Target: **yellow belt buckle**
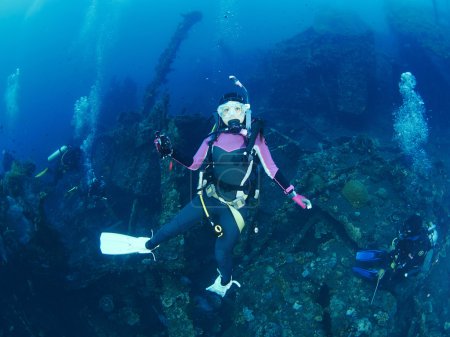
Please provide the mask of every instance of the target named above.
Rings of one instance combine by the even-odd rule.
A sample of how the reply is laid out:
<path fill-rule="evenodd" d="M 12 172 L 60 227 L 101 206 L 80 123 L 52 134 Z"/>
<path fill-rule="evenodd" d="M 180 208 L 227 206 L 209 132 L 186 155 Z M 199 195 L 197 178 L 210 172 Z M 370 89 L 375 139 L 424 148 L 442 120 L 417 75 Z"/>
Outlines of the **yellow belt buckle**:
<path fill-rule="evenodd" d="M 215 193 L 215 189 L 214 185 L 211 184 L 207 186 L 205 190 L 206 190 L 206 193 L 208 197 L 210 197 L 214 195 Z"/>
<path fill-rule="evenodd" d="M 241 208 L 245 205 L 245 201 L 243 197 L 240 197 L 236 199 L 232 202 L 233 207 L 237 208 L 235 209 L 239 209 Z"/>

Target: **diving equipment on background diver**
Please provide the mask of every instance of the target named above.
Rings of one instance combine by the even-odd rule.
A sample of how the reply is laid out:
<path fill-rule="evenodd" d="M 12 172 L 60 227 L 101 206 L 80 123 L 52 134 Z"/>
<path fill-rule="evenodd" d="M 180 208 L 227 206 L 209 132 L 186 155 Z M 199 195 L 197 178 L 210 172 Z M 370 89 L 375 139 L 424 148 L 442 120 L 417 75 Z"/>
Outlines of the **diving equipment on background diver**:
<path fill-rule="evenodd" d="M 379 269 L 377 273 L 377 281 L 375 289 L 371 300 L 370 304 L 374 304 L 373 303 L 375 296 L 376 295 L 380 280 L 382 279 L 385 274 L 385 270 L 383 269 Z"/>
<path fill-rule="evenodd" d="M 58 148 L 58 149 L 48 156 L 47 160 L 50 162 L 57 158 L 61 156 L 63 156 L 68 152 L 69 148 L 68 146 L 64 145 Z M 43 176 L 48 172 L 49 168 L 47 168 L 49 167 L 45 168 L 41 171 L 35 175 L 35 178 L 39 178 Z"/>
<path fill-rule="evenodd" d="M 374 280 L 377 276 L 378 274 L 378 270 L 376 269 L 367 269 L 359 267 L 352 267 L 352 271 L 361 276 L 365 278 L 370 280 Z"/>
<path fill-rule="evenodd" d="M 434 223 L 430 222 L 427 225 L 427 229 L 428 237 L 432 246 L 434 247 L 437 243 L 438 237 L 438 233 L 436 229 L 436 225 Z"/>
<path fill-rule="evenodd" d="M 366 262 L 371 261 L 383 261 L 387 258 L 388 254 L 386 251 L 382 250 L 365 250 L 363 251 L 358 251 L 356 254 L 356 260 L 358 261 L 362 261 Z"/>
<path fill-rule="evenodd" d="M 54 152 L 47 158 L 49 162 L 53 160 L 63 154 L 67 152 L 69 148 L 65 145 L 63 145 Z"/>
<path fill-rule="evenodd" d="M 48 171 L 49 170 L 48 167 L 44 169 L 35 175 L 35 178 L 39 178 L 46 174 Z"/>
<path fill-rule="evenodd" d="M 379 269 L 366 269 L 358 267 L 352 267 L 353 272 L 354 272 L 360 276 L 361 276 L 372 281 L 376 279 L 376 285 L 370 304 L 374 303 L 373 302 L 379 286 L 380 280 L 384 277 L 385 273 L 385 271 L 383 268 Z M 371 252 L 369 251 L 364 251 L 367 252 Z M 367 260 L 365 261 L 369 261 L 371 260 Z M 363 261 L 365 260 L 360 260 Z"/>

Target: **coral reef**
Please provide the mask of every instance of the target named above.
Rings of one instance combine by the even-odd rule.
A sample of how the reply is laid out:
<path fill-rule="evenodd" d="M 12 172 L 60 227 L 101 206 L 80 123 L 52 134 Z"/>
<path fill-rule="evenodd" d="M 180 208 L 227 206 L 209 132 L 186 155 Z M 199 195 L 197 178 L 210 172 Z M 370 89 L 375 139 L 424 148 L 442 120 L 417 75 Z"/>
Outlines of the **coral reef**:
<path fill-rule="evenodd" d="M 412 329 L 432 336 L 446 319 L 433 317 L 432 311 L 422 312 L 422 302 L 431 307 L 437 306 L 438 293 L 428 298 L 420 279 L 412 279 L 394 291 L 380 287 L 371 306 L 374 287 L 350 274 L 355 249 L 369 246 L 386 247 L 395 235 L 401 220 L 420 205 L 445 205 L 445 167 L 437 167 L 443 174 L 430 175 L 433 180 L 421 185 L 421 193 L 412 196 L 405 187 L 414 175 L 392 148 L 380 147 L 375 140 L 364 136 L 338 139 L 305 155 L 297 145 L 272 130 L 266 134 L 269 143 L 283 140 L 285 144 L 274 151 L 281 167 L 297 159 L 294 184 L 313 201 L 313 213 L 304 212 L 283 197 L 275 197 L 271 191 L 276 188 L 269 179 L 262 179 L 260 206 L 244 231 L 242 240 L 236 248 L 236 278 L 244 286 L 227 294 L 227 298 L 218 300 L 204 295 L 205 269 L 214 266 L 205 251 L 208 234 L 203 228 L 166 243 L 156 251 L 157 262 L 144 256 L 134 256 L 105 259 L 97 254 L 98 231 L 106 229 L 122 231 L 128 229 L 135 233 L 148 233 L 148 218 L 163 224 L 189 197 L 189 178 L 176 168 L 169 170 L 166 162 L 150 171 L 145 169 L 148 162 L 158 163 L 158 159 L 141 161 L 141 156 L 157 156 L 150 152 L 152 124 L 141 121 L 118 127 L 100 137 L 94 148 L 96 152 L 94 163 L 105 178 L 113 193 L 106 202 L 89 209 L 89 200 L 79 191 L 60 197 L 71 183 L 83 181 L 81 172 L 68 172 L 56 185 L 47 190 L 45 222 L 55 228 L 63 245 L 58 255 L 63 257 L 60 262 L 53 259 L 45 251 L 55 243 L 32 243 L 27 249 L 42 260 L 29 259 L 27 263 L 33 262 L 32 270 L 42 263 L 62 264 L 67 284 L 87 298 L 93 293 L 95 300 L 73 304 L 73 310 L 83 321 L 82 326 L 92 334 L 116 336 L 132 331 L 143 336 L 192 336 L 206 334 L 221 336 L 251 335 L 260 336 L 328 336 L 399 335 L 405 328 L 397 319 L 405 314 L 399 309 L 413 296 L 414 300 L 413 313 L 423 317 Z M 180 146 L 193 125 L 200 126 L 197 117 L 167 118 L 166 130 Z M 121 164 L 116 160 L 133 163 L 134 171 L 127 174 L 108 167 Z M 3 188 L 0 218 L 4 219 L 11 206 Z M 134 178 L 141 184 L 157 184 L 154 192 L 136 189 Z M 18 315 L 6 314 L 2 322 L 13 325 Z M 39 213 L 40 203 L 36 201 L 29 209 L 34 214 Z M 33 331 L 38 324 L 32 317 L 27 328 Z M 35 182 L 29 171 L 20 180 Z M 2 300 L 7 308 L 11 300 L 7 295 Z M 18 197 L 30 188 L 25 184 Z M 260 228 L 257 234 L 252 229 L 255 224 Z M 68 224 L 77 231 L 67 231 Z M 207 133 L 207 123 L 201 127 Z M 437 214 L 423 214 L 433 218 Z M 432 292 L 439 292 L 437 284 Z M 432 267 L 431 274 L 438 272 Z"/>
<path fill-rule="evenodd" d="M 362 181 L 356 180 L 349 180 L 344 186 L 342 190 L 343 195 L 351 205 L 355 208 L 359 208 L 365 206 L 369 199 L 369 194 L 366 187 Z"/>
<path fill-rule="evenodd" d="M 25 190 L 33 173 L 35 169 L 35 165 L 30 162 L 21 163 L 14 161 L 11 166 L 11 169 L 5 173 L 3 180 L 3 188 L 5 193 L 15 197 L 22 195 L 27 192 Z"/>
<path fill-rule="evenodd" d="M 40 208 L 41 202 L 41 195 L 39 192 L 40 185 L 34 180 L 33 173 L 35 170 L 35 165 L 29 161 L 21 162 L 14 159 L 9 171 L 5 172 L 3 179 L 0 182 L 0 263 L 5 263 L 23 249 L 32 239 L 36 233 L 41 222 L 43 215 Z"/>

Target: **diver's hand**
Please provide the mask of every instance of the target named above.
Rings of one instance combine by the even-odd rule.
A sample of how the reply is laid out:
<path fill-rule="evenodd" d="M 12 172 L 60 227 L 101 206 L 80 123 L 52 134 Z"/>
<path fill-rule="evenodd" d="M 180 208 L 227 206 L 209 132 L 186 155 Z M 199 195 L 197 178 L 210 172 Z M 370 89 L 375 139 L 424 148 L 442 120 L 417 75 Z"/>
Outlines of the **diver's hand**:
<path fill-rule="evenodd" d="M 308 199 L 302 195 L 300 195 L 294 192 L 291 192 L 294 194 L 292 198 L 291 199 L 301 207 L 304 209 L 310 209 L 312 208 L 312 204 L 309 199 Z"/>
<path fill-rule="evenodd" d="M 155 134 L 154 144 L 157 151 L 160 155 L 162 159 L 173 154 L 173 148 L 170 139 L 166 136 L 158 131 L 156 131 Z"/>

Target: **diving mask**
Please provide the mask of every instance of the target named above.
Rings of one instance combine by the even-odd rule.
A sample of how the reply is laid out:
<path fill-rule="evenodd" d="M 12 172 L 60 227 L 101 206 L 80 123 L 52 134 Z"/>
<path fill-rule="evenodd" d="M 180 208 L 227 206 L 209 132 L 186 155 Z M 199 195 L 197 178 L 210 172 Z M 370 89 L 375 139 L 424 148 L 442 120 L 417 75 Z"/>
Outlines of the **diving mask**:
<path fill-rule="evenodd" d="M 228 121 L 235 119 L 239 120 L 240 124 L 244 121 L 245 117 L 245 112 L 250 108 L 249 104 L 243 104 L 239 102 L 232 101 L 228 101 L 217 108 L 217 111 L 220 117 L 221 117 L 225 124 L 228 124 Z"/>

